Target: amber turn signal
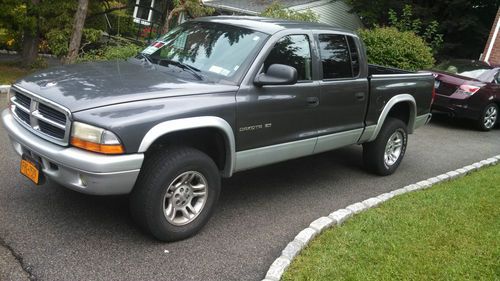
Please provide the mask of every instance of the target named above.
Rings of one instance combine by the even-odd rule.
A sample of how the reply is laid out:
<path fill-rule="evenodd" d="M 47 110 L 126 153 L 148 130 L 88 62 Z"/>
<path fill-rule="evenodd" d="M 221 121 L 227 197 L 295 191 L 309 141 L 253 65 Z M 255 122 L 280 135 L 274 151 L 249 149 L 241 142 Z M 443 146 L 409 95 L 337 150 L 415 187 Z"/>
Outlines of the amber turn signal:
<path fill-rule="evenodd" d="M 122 154 L 124 153 L 124 149 L 122 145 L 120 144 L 110 145 L 104 144 L 100 144 L 83 140 L 80 139 L 72 136 L 71 141 L 71 145 L 86 150 L 104 154 Z"/>

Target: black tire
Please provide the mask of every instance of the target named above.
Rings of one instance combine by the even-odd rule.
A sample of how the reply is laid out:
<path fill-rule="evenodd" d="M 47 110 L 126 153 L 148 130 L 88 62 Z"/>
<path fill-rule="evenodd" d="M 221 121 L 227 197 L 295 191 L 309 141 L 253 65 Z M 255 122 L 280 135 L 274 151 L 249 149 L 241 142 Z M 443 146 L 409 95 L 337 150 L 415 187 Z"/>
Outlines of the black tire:
<path fill-rule="evenodd" d="M 158 239 L 162 241 L 175 241 L 187 238 L 197 233 L 208 221 L 212 214 L 219 197 L 221 181 L 219 171 L 216 165 L 212 159 L 201 151 L 188 147 L 170 147 L 165 150 L 156 152 L 151 155 L 142 167 L 141 172 L 134 188 L 130 196 L 130 209 L 132 216 L 138 225 Z M 206 198 L 203 205 L 197 215 L 189 222 L 184 225 L 175 225 L 168 220 L 164 212 L 165 208 L 165 202 L 171 200 L 163 198 L 168 190 L 169 194 L 174 190 L 179 189 L 183 186 L 169 188 L 179 176 L 193 171 L 203 176 L 206 184 Z M 194 198 L 193 193 L 190 198 Z"/>
<path fill-rule="evenodd" d="M 493 103 L 486 105 L 482 112 L 481 117 L 477 122 L 477 128 L 482 131 L 489 131 L 494 128 L 497 123 L 498 123 L 498 119 L 499 109 L 497 105 Z M 489 118 L 493 118 L 489 115 L 491 111 L 495 111 L 495 115 L 492 120 Z M 487 119 L 490 119 L 490 122 L 487 122 Z"/>
<path fill-rule="evenodd" d="M 363 159 L 365 167 L 371 172 L 382 176 L 386 176 L 394 173 L 398 167 L 402 160 L 406 151 L 407 143 L 408 139 L 407 126 L 402 120 L 390 117 L 388 117 L 382 127 L 377 137 L 374 141 L 363 144 Z M 386 147 L 388 144 L 389 138 L 397 132 L 401 133 L 402 140 L 401 149 L 398 158 L 391 164 L 387 164 L 385 158 Z"/>

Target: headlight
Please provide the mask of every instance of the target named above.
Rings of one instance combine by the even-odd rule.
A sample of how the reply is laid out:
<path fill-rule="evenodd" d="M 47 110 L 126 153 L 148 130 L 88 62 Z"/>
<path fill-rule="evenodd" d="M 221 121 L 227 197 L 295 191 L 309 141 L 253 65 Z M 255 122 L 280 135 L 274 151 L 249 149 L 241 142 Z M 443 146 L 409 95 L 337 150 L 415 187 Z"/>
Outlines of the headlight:
<path fill-rule="evenodd" d="M 74 146 L 80 148 L 90 151 L 106 154 L 120 154 L 124 153 L 124 149 L 120 141 L 116 135 L 111 132 L 101 128 L 79 122 L 73 122 L 72 127 L 71 135 L 71 139 L 70 143 Z"/>

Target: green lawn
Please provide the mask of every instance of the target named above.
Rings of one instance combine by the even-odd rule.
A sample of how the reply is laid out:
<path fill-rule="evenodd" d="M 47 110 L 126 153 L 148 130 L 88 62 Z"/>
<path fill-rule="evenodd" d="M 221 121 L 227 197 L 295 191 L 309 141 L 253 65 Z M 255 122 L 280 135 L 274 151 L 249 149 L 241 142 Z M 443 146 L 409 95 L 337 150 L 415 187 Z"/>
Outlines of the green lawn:
<path fill-rule="evenodd" d="M 341 226 L 329 229 L 315 239 L 292 263 L 282 280 L 442 280 L 500 280 L 500 164 L 474 173 L 461 179 L 437 185 L 429 189 L 399 196 L 375 208 L 355 216 Z"/>
<path fill-rule="evenodd" d="M 30 70 L 22 69 L 24 68 L 19 67 L 12 63 L 0 63 L 0 85 L 9 84 L 11 84 L 16 80 L 30 73 Z"/>

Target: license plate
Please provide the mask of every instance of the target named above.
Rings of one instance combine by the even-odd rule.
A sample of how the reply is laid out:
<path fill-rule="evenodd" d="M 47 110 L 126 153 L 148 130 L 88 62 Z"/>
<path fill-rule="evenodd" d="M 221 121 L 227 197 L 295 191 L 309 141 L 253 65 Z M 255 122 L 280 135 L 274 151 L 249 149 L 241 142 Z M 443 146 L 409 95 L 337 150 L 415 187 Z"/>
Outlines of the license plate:
<path fill-rule="evenodd" d="M 38 185 L 39 183 L 40 177 L 40 173 L 39 164 L 28 159 L 24 157 L 21 159 L 20 172 L 22 174 Z"/>

